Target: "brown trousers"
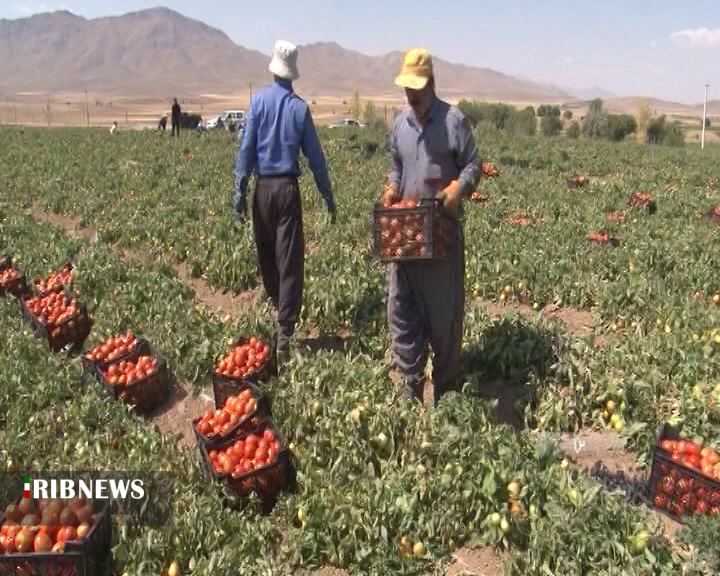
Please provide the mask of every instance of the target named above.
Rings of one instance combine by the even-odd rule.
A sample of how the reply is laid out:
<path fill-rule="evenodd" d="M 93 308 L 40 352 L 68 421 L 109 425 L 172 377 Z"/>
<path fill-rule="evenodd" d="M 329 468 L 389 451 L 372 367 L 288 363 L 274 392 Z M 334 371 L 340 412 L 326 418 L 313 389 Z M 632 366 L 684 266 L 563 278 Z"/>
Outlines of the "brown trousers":
<path fill-rule="evenodd" d="M 304 286 L 304 254 L 305 248 L 303 227 L 301 197 L 297 178 L 279 176 L 277 177 L 258 177 L 253 202 L 253 220 L 258 262 L 265 289 L 278 313 L 278 323 L 280 327 L 278 338 L 279 351 L 285 348 L 301 312 Z"/>

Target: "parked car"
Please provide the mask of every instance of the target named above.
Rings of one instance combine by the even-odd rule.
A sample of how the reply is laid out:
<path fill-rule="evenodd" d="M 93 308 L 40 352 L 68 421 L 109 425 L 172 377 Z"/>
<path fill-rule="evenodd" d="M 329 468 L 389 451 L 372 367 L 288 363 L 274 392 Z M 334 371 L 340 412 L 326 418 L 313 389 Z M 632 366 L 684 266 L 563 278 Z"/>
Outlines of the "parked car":
<path fill-rule="evenodd" d="M 340 127 L 351 128 L 363 128 L 364 124 L 361 123 L 356 120 L 352 119 L 344 119 L 329 126 L 329 128 L 336 128 Z"/>
<path fill-rule="evenodd" d="M 215 128 L 229 129 L 231 125 L 235 128 L 235 130 L 243 128 L 245 124 L 245 111 L 241 110 L 227 110 L 208 121 L 207 126 L 208 129 L 217 129 Z"/>

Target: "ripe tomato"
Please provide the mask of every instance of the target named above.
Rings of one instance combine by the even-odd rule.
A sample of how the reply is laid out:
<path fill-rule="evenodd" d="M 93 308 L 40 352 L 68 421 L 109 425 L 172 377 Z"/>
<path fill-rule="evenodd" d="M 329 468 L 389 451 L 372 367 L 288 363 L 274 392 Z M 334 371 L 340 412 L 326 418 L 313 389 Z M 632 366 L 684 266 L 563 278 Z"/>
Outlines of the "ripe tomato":
<path fill-rule="evenodd" d="M 678 442 L 674 440 L 670 440 L 666 439 L 661 442 L 661 448 L 664 450 L 668 452 L 672 452 L 676 449 L 677 443 Z"/>
<path fill-rule="evenodd" d="M 69 507 L 64 508 L 59 516 L 60 524 L 65 527 L 74 527 L 79 524 L 78 519 L 76 513 Z"/>
<path fill-rule="evenodd" d="M 687 466 L 692 468 L 699 469 L 700 465 L 700 459 L 698 455 L 693 454 L 687 455 L 683 458 L 682 462 Z"/>
<path fill-rule="evenodd" d="M 668 502 L 668 498 L 665 494 L 658 493 L 655 497 L 654 502 L 656 507 L 663 509 L 667 508 Z"/>
<path fill-rule="evenodd" d="M 708 464 L 704 464 L 701 468 L 704 475 L 709 476 L 707 477 L 713 478 L 714 472 L 714 468 L 712 465 Z"/>
<path fill-rule="evenodd" d="M 266 428 L 263 433 L 263 439 L 266 443 L 270 444 L 271 443 L 275 440 L 275 436 L 273 432 L 270 428 Z"/>
<path fill-rule="evenodd" d="M 699 514 L 704 515 L 708 513 L 709 509 L 707 502 L 702 500 L 698 500 L 695 506 L 695 512 Z"/>
<path fill-rule="evenodd" d="M 701 449 L 699 445 L 693 442 L 685 442 L 684 453 L 690 455 L 696 455 L 699 457 Z"/>

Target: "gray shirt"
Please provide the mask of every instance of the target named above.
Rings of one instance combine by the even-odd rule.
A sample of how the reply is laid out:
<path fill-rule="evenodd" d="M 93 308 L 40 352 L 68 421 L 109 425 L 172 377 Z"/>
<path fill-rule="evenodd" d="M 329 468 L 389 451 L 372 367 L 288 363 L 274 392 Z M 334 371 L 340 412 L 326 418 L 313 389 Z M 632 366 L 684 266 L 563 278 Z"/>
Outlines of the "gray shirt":
<path fill-rule="evenodd" d="M 412 199 L 432 198 L 454 179 L 459 180 L 462 196 L 468 196 L 477 188 L 481 175 L 481 162 L 469 122 L 458 109 L 435 97 L 424 126 L 418 121 L 413 110 L 409 107 L 397 115 L 391 132 L 389 145 L 391 161 L 391 171 L 388 177 L 388 183 L 396 188 L 402 197 Z"/>

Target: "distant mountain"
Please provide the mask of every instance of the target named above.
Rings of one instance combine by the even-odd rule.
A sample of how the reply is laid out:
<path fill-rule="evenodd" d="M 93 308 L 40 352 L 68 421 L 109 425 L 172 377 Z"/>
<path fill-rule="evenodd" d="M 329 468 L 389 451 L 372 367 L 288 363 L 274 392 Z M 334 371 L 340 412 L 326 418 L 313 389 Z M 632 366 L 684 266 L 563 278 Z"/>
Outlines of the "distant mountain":
<path fill-rule="evenodd" d="M 156 8 L 114 17 L 106 17 L 89 20 L 65 11 L 38 15 L 16 20 L 0 20 L 0 92 L 78 92 L 87 89 L 94 93 L 146 96 L 162 96 L 217 93 L 224 94 L 247 90 L 248 84 L 268 83 L 269 56 L 237 45 L 223 32 L 166 8 Z M 316 43 L 300 47 L 299 63 L 302 76 L 297 83 L 298 91 L 310 95 L 348 95 L 355 87 L 364 95 L 398 94 L 393 82 L 401 60 L 400 52 L 373 57 L 346 49 L 335 43 Z M 559 100 L 571 97 L 567 91 L 512 77 L 490 69 L 455 64 L 435 58 L 436 75 L 443 95 L 505 100 Z"/>

